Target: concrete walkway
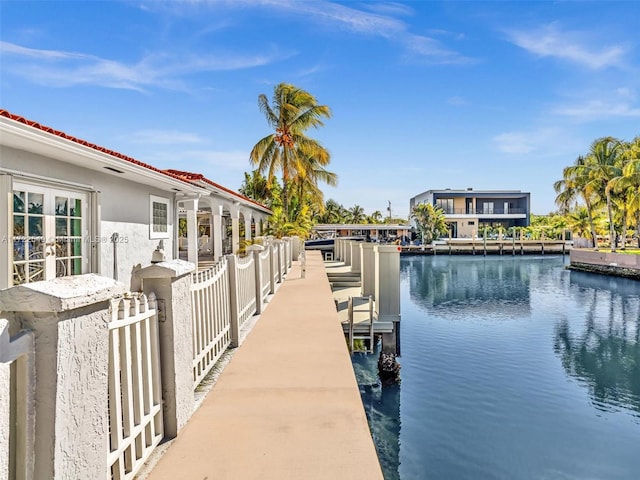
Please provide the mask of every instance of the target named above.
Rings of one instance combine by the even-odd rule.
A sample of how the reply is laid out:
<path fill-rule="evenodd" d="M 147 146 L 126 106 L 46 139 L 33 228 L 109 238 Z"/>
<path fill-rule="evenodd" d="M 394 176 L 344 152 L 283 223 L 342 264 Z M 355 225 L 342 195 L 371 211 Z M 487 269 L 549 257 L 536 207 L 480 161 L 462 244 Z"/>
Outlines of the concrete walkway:
<path fill-rule="evenodd" d="M 190 480 L 349 479 L 383 480 L 375 449 L 369 430 L 346 344 L 320 254 L 316 252 L 307 252 L 306 276 L 302 279 L 300 265 L 295 262 L 287 277 L 268 305 L 253 330 L 236 353 L 205 400 L 147 477 L 151 480 Z"/>

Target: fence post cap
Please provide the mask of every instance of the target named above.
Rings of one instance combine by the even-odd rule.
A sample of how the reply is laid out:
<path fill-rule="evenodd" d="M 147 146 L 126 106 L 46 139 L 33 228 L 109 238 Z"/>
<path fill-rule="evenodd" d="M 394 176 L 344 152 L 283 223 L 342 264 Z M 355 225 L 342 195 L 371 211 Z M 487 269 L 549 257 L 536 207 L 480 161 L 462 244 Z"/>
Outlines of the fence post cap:
<path fill-rule="evenodd" d="M 265 247 L 261 245 L 254 244 L 252 245 L 248 245 L 246 248 L 247 251 L 264 251 L 265 249 Z"/>
<path fill-rule="evenodd" d="M 0 310 L 11 311 L 58 312 L 71 310 L 108 300 L 116 296 L 124 294 L 127 290 L 126 286 L 122 283 L 112 279 L 91 273 L 80 275 L 62 277 L 15 286 L 0 291 Z"/>
<path fill-rule="evenodd" d="M 159 262 L 140 269 L 136 271 L 136 275 L 140 278 L 172 278 L 179 277 L 192 272 L 196 270 L 196 265 L 193 263 L 178 259 L 173 259 L 167 261 Z"/>

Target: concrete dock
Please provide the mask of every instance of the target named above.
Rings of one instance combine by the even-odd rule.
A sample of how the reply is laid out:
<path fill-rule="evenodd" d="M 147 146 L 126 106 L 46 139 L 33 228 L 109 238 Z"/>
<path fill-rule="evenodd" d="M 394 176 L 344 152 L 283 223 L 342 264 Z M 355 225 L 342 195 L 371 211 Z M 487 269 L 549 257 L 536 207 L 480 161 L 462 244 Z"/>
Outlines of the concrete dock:
<path fill-rule="evenodd" d="M 300 263 L 295 262 L 287 277 L 268 305 L 244 343 L 239 347 L 204 401 L 146 478 L 156 480 L 192 479 L 196 480 L 343 479 L 383 480 L 383 476 L 368 426 L 344 336 L 320 252 L 307 252 L 305 279 L 301 277 Z"/>

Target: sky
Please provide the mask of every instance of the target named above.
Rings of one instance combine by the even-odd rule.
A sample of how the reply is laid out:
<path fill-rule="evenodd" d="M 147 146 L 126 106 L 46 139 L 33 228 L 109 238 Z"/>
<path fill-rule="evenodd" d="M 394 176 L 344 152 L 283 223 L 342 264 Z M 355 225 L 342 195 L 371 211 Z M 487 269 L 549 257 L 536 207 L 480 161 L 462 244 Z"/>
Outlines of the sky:
<path fill-rule="evenodd" d="M 555 210 L 553 183 L 598 137 L 613 136 L 626 141 L 640 134 L 640 1 L 499 1 L 418 1 L 212 0 L 60 1 L 0 0 L 0 108 L 155 166 L 195 172 L 236 191 L 251 168 L 248 154 L 257 141 L 272 132 L 257 105 L 260 93 L 271 99 L 275 85 L 288 82 L 311 93 L 333 113 L 321 128 L 307 132 L 331 152 L 330 170 L 338 175 L 337 187 L 322 186 L 325 195 L 348 208 L 359 205 L 369 214 L 377 210 L 388 216 L 389 201 L 393 217 L 408 217 L 410 198 L 429 189 L 518 190 L 531 193 L 532 213 L 546 214 Z"/>

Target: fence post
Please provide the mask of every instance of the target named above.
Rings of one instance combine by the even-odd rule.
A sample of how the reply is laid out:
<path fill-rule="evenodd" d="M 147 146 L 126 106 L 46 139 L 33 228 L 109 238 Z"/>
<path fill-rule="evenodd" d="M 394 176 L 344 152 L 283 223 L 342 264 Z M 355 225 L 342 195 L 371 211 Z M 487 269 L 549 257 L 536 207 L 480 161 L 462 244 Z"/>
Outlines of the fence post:
<path fill-rule="evenodd" d="M 275 267 L 274 262 L 274 246 L 271 242 L 268 247 L 269 251 L 269 279 L 270 289 L 269 294 L 275 294 L 275 283 L 274 278 L 275 270 L 274 272 Z"/>
<path fill-rule="evenodd" d="M 105 478 L 107 470 L 108 436 L 109 429 L 108 410 L 108 386 L 110 299 L 127 291 L 123 284 L 91 273 L 22 285 L 0 291 L 0 309 L 10 323 L 33 331 L 35 339 L 35 357 L 34 410 L 35 422 L 33 447 L 34 479 Z"/>
<path fill-rule="evenodd" d="M 344 262 L 345 266 L 350 266 L 352 265 L 351 256 L 351 245 L 354 241 L 348 240 L 344 242 Z"/>
<path fill-rule="evenodd" d="M 249 245 L 246 249 L 253 257 L 255 272 L 255 285 L 256 307 L 256 315 L 262 314 L 262 281 L 263 275 L 261 262 L 260 257 L 260 253 L 265 250 L 263 246 L 257 245 Z"/>
<path fill-rule="evenodd" d="M 400 303 L 400 246 L 375 245 L 374 249 L 375 263 L 375 298 L 376 318 L 380 321 L 393 322 L 393 334 L 383 334 L 383 350 L 390 351 L 399 354 Z M 392 335 L 385 341 L 384 335 Z"/>
<path fill-rule="evenodd" d="M 360 252 L 360 261 L 361 269 L 360 267 L 361 283 L 361 295 L 366 297 L 371 295 L 375 297 L 375 268 L 374 245 L 373 243 L 359 242 Z"/>
<path fill-rule="evenodd" d="M 191 316 L 191 294 L 190 289 L 192 280 L 191 273 L 196 269 L 195 264 L 176 259 L 148 266 L 137 271 L 137 276 L 142 279 L 143 291 L 147 296 L 155 292 L 158 306 L 162 387 L 164 404 L 163 408 L 164 428 L 165 435 L 170 438 L 175 437 L 191 416 L 195 406 L 193 392 L 193 332 Z"/>
<path fill-rule="evenodd" d="M 361 254 L 360 245 L 362 242 L 350 241 L 351 271 L 353 273 L 361 273 L 361 265 L 360 252 Z"/>
<path fill-rule="evenodd" d="M 277 266 L 277 273 L 278 271 L 277 283 L 282 283 L 283 279 L 282 262 L 282 240 L 275 240 L 273 243 L 275 250 L 276 248 Z"/>
<path fill-rule="evenodd" d="M 230 314 L 230 327 L 231 341 L 230 345 L 232 348 L 240 345 L 239 307 L 238 294 L 237 263 L 236 255 L 230 254 L 224 256 L 227 260 L 229 275 Z"/>

